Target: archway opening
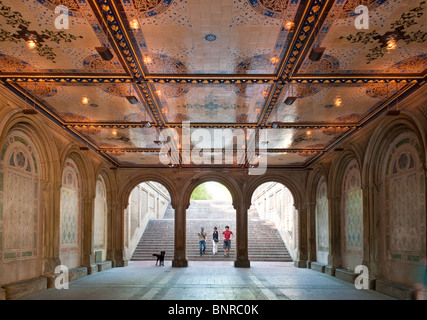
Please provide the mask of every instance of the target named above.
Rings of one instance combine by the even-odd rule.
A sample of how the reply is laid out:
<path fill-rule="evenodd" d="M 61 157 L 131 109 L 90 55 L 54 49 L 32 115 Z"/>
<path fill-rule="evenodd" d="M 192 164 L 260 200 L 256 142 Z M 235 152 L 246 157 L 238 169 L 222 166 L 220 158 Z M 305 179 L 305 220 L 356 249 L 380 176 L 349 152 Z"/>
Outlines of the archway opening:
<path fill-rule="evenodd" d="M 200 260 L 234 260 L 236 257 L 236 242 L 234 237 L 236 233 L 236 211 L 233 206 L 232 201 L 232 196 L 227 187 L 220 183 L 212 181 L 208 181 L 199 185 L 194 189 L 190 198 L 190 205 L 186 212 L 186 223 L 187 257 L 189 261 Z M 226 230 L 226 225 L 232 233 L 230 237 L 230 248 L 224 249 L 224 241 L 228 236 L 227 232 L 223 234 Z M 215 238 L 219 241 L 214 241 L 214 235 L 215 227 L 217 232 Z M 201 244 L 200 241 L 205 242 Z"/>
<path fill-rule="evenodd" d="M 276 182 L 266 182 L 259 186 L 254 192 L 251 199 L 251 206 L 248 212 L 248 256 L 250 261 L 291 261 L 295 259 L 295 252 L 297 248 L 298 231 L 298 213 L 294 205 L 294 198 L 290 190 L 283 184 Z"/>
<path fill-rule="evenodd" d="M 164 260 L 172 260 L 174 255 L 174 210 L 171 206 L 171 197 L 166 187 L 157 182 L 152 181 L 148 181 L 140 184 L 135 187 L 130 194 L 128 205 L 124 213 L 124 240 L 126 259 L 133 261 L 149 261 L 155 260 L 154 254 L 159 254 L 165 250 Z"/>

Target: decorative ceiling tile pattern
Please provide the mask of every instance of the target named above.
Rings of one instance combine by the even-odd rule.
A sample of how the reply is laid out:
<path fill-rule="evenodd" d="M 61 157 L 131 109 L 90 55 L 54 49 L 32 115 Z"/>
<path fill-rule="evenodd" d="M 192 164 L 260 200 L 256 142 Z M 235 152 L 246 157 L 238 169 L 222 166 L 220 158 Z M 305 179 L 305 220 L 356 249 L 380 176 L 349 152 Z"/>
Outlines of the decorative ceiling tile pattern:
<path fill-rule="evenodd" d="M 290 84 L 277 105 L 275 112 L 270 119 L 271 122 L 290 122 L 299 123 L 304 122 L 327 123 L 357 123 L 360 121 L 381 104 L 403 87 L 403 84 L 377 84 L 346 84 L 342 85 L 310 84 L 299 84 L 301 85 Z M 286 105 L 285 100 L 291 96 L 298 97 L 292 105 Z"/>
<path fill-rule="evenodd" d="M 271 1 L 228 0 L 208 1 L 185 0 L 165 1 L 156 1 L 165 8 L 169 6 L 166 12 L 162 10 L 154 11 L 148 15 L 146 11 L 137 10 L 142 4 L 148 1 L 121 1 L 128 20 L 141 27 L 132 31 L 143 57 L 147 57 L 145 66 L 148 73 L 236 74 L 240 73 L 247 74 L 272 74 L 277 72 L 278 64 L 289 44 L 288 37 L 292 32 L 283 26 L 283 18 L 293 22 L 300 1 L 280 1 L 282 10 L 275 12 L 269 9 Z"/>
<path fill-rule="evenodd" d="M 188 120 L 192 122 L 203 123 L 256 123 L 263 108 L 265 103 L 266 97 L 270 89 L 270 85 L 262 84 L 247 85 L 243 84 L 238 85 L 204 84 L 154 84 L 154 91 L 163 107 L 161 110 L 168 122 L 176 123 Z"/>
<path fill-rule="evenodd" d="M 324 59 L 314 63 L 306 57 L 298 73 L 321 73 L 325 74 L 352 73 L 421 73 L 427 69 L 426 43 L 427 39 L 427 4 L 422 0 L 367 0 L 363 1 L 349 0 L 343 1 L 337 0 L 329 11 L 328 16 L 313 43 L 313 47 L 325 47 Z M 362 3 L 369 8 L 369 29 L 357 29 L 355 25 L 355 8 Z"/>
<path fill-rule="evenodd" d="M 0 0 L 0 83 L 22 99 L 24 108 L 35 108 L 40 111 L 119 167 L 168 167 L 161 159 L 159 150 L 166 145 L 160 141 L 165 129 L 173 129 L 180 140 L 168 142 L 174 154 L 174 166 L 204 166 L 193 162 L 187 163 L 182 159 L 184 123 L 190 122 L 192 138 L 190 149 L 203 148 L 207 158 L 214 159 L 220 149 L 247 150 L 230 164 L 211 164 L 220 166 L 249 167 L 254 154 L 249 146 L 266 138 L 268 142 L 256 147 L 268 151 L 267 166 L 306 168 L 378 114 L 396 106 L 399 98 L 412 94 L 426 79 L 427 63 L 426 2 L 422 0 L 277 0 L 43 0 Z M 357 30 L 355 8 L 364 4 L 369 10 L 369 30 Z M 56 29 L 55 22 L 58 16 L 54 9 L 60 4 L 68 7 L 69 29 Z M 243 132 L 243 139 L 221 144 L 215 140 L 216 128 L 236 137 Z M 309 60 L 310 49 L 315 45 L 327 48 L 318 62 Z M 94 47 L 110 48 L 112 59 L 103 59 Z M 285 100 L 289 97 L 297 98 L 292 104 Z M 206 139 L 199 140 L 197 133 L 205 134 Z M 132 104 L 129 96 L 136 97 Z"/>
<path fill-rule="evenodd" d="M 60 73 L 116 73 L 123 74 L 124 70 L 116 56 L 110 61 L 101 60 L 95 48 L 110 45 L 101 25 L 95 16 L 87 1 L 61 1 L 70 7 L 68 29 L 56 29 L 55 22 L 58 16 L 55 11 L 57 1 L 21 1 L 1 0 L 0 4 L 1 8 L 0 13 L 0 41 L 1 47 L 0 64 L 3 72 L 27 72 Z M 30 38 L 38 44 L 31 50 L 27 42 Z"/>
<path fill-rule="evenodd" d="M 150 121 L 150 118 L 144 106 L 140 101 L 136 104 L 131 104 L 125 97 L 135 95 L 134 85 L 130 83 L 128 84 L 67 84 L 45 83 L 21 83 L 20 85 L 58 116 L 66 122 L 103 122 L 107 121 L 112 122 L 135 122 Z"/>

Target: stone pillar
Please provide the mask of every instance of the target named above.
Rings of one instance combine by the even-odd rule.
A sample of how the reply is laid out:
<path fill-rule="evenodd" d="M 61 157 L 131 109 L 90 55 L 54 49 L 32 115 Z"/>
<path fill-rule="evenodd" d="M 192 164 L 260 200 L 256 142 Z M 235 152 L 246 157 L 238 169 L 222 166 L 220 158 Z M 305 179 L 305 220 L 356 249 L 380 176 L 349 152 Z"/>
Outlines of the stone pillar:
<path fill-rule="evenodd" d="M 82 263 L 84 267 L 87 267 L 89 275 L 96 273 L 98 271 L 98 267 L 95 262 L 94 247 L 94 241 L 93 237 L 94 233 L 94 196 L 87 195 L 83 197 L 83 210 L 82 243 L 83 259 Z"/>
<path fill-rule="evenodd" d="M 44 223 L 43 230 L 44 233 L 43 238 L 43 274 L 48 280 L 48 288 L 53 288 L 55 279 L 55 268 L 61 264 L 59 256 L 60 248 L 60 204 L 61 194 L 60 189 L 61 185 L 58 183 L 43 181 L 42 184 L 42 207 L 44 217 L 43 222 Z"/>
<path fill-rule="evenodd" d="M 316 250 L 316 215 L 315 217 L 316 211 L 315 212 L 316 207 L 316 203 L 314 202 L 308 202 L 307 205 L 307 237 L 308 241 L 307 254 L 307 268 L 311 268 L 311 262 L 317 261 Z"/>
<path fill-rule="evenodd" d="M 236 260 L 234 263 L 235 267 L 242 268 L 250 268 L 250 262 L 248 258 L 248 209 L 250 205 L 244 204 L 240 204 L 235 206 L 236 212 L 236 253 L 237 255 Z"/>
<path fill-rule="evenodd" d="M 172 206 L 175 210 L 174 232 L 174 258 L 172 262 L 173 267 L 188 267 L 188 259 L 186 255 L 186 210 L 189 205 L 180 203 Z"/>
<path fill-rule="evenodd" d="M 124 202 L 122 203 L 117 203 L 113 204 L 112 226 L 111 231 L 112 229 L 112 250 L 113 254 L 112 261 L 112 267 L 126 267 L 128 264 L 128 260 L 126 259 L 126 255 L 124 241 L 124 233 L 125 235 L 124 226 L 124 221 L 125 223 L 124 214 L 125 210 L 128 204 Z"/>
<path fill-rule="evenodd" d="M 374 290 L 376 278 L 380 276 L 380 260 L 379 251 L 381 238 L 380 227 L 381 220 L 378 203 L 375 202 L 379 200 L 379 188 L 372 183 L 363 189 L 363 262 L 362 264 L 368 267 L 369 273 L 369 288 Z"/>
<path fill-rule="evenodd" d="M 298 241 L 296 253 L 296 259 L 294 262 L 295 267 L 301 268 L 305 268 L 307 265 L 307 205 L 295 205 L 298 212 L 298 236 L 297 241 Z"/>
<path fill-rule="evenodd" d="M 341 202 L 340 197 L 331 197 L 328 202 L 329 204 L 329 215 L 328 219 L 329 229 L 329 249 L 330 247 L 328 262 L 328 268 L 330 271 L 331 275 L 334 275 L 335 270 L 341 266 L 341 242 L 340 238 L 341 234 L 340 229 L 340 206 Z"/>

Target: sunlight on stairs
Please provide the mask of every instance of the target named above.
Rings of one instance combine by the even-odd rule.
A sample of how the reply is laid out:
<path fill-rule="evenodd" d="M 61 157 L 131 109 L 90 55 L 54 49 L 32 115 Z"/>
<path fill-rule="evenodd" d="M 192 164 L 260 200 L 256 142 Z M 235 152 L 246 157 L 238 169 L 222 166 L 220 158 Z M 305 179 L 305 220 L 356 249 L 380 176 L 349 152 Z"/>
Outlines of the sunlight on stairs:
<path fill-rule="evenodd" d="M 223 257 L 222 240 L 218 244 L 218 251 L 217 255 L 212 255 L 212 235 L 213 229 L 216 225 L 220 234 L 224 231 L 226 225 L 230 226 L 230 230 L 236 235 L 235 210 L 232 205 L 231 201 L 192 200 L 190 206 L 187 211 L 187 256 L 189 261 L 212 260 L 214 261 L 235 260 L 236 239 L 232 239 L 232 247 L 230 251 L 230 257 Z M 256 209 L 250 209 L 248 213 L 248 253 L 250 261 L 292 261 L 287 249 L 274 223 L 270 221 L 260 219 Z M 166 252 L 165 260 L 172 260 L 174 249 L 174 211 L 170 206 L 166 211 L 163 219 L 151 219 L 148 224 L 132 256 L 132 261 L 150 260 L 154 260 L 153 253 Z M 197 234 L 203 225 L 208 236 L 206 243 L 206 253 L 201 258 L 199 252 L 199 245 Z"/>

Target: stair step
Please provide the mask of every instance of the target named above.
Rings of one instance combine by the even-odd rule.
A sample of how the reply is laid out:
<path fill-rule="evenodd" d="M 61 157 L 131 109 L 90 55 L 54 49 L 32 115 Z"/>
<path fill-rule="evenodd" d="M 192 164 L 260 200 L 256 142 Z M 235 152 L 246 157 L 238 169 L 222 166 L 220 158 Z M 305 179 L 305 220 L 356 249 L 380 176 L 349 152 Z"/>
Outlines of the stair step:
<path fill-rule="evenodd" d="M 200 257 L 199 252 L 198 239 L 197 234 L 202 225 L 210 237 L 214 226 L 217 226 L 221 235 L 225 225 L 229 225 L 231 230 L 235 232 L 236 226 L 236 212 L 230 202 L 200 201 L 191 201 L 190 207 L 187 211 L 186 223 L 187 241 L 187 256 L 189 260 L 211 261 L 235 260 L 235 239 L 232 243 L 232 248 L 230 252 L 230 257 L 224 257 L 222 253 L 222 241 L 218 245 L 218 255 L 214 256 L 209 252 L 212 247 L 211 239 L 207 239 L 207 254 Z M 248 240 L 248 259 L 254 261 L 293 261 L 274 223 L 268 220 L 260 219 L 255 210 L 251 210 L 248 214 L 249 218 L 248 225 L 248 232 L 250 236 Z M 168 208 L 163 219 L 154 219 L 150 220 L 135 249 L 131 260 L 136 261 L 155 261 L 156 259 L 151 254 L 166 250 L 165 259 L 169 261 L 173 259 L 174 249 L 174 209 Z"/>

